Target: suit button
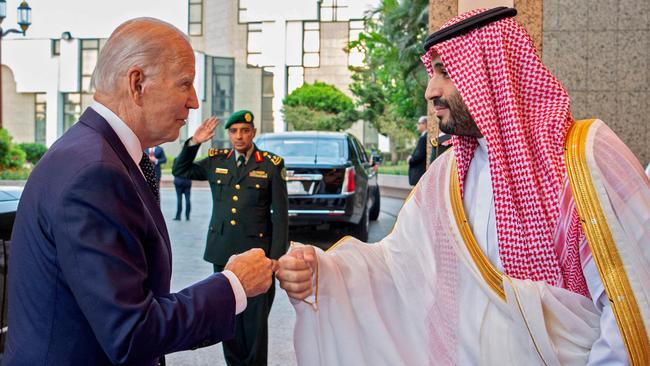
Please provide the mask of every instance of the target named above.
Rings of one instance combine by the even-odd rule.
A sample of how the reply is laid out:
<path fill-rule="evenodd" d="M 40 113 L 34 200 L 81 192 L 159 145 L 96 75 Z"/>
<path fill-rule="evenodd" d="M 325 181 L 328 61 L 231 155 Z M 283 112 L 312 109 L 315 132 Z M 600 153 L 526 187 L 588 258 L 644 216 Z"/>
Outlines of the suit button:
<path fill-rule="evenodd" d="M 264 234 L 263 236 L 263 233 L 259 233 L 259 237 L 262 238 L 263 238 Z"/>
<path fill-rule="evenodd" d="M 261 187 L 259 186 L 261 185 L 257 184 L 255 185 L 256 189 L 259 189 Z"/>
<path fill-rule="evenodd" d="M 234 226 L 236 225 L 236 221 L 235 220 L 231 220 L 230 223 L 233 227 Z"/>
<path fill-rule="evenodd" d="M 235 189 L 240 189 L 240 185 L 238 184 L 236 184 L 235 187 Z"/>
<path fill-rule="evenodd" d="M 233 214 L 237 212 L 237 209 L 235 208 L 231 208 L 231 211 Z"/>
<path fill-rule="evenodd" d="M 239 197 L 238 199 L 238 196 L 233 196 L 232 200 L 233 198 L 233 201 L 238 201 Z"/>
<path fill-rule="evenodd" d="M 221 184 L 221 180 L 217 180 L 217 184 Z"/>

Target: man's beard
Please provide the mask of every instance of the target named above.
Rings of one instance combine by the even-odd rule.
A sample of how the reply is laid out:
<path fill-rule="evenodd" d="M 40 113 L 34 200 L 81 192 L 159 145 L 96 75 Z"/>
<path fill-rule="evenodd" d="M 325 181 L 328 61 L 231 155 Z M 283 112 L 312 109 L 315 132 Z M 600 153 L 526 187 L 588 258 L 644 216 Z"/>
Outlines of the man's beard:
<path fill-rule="evenodd" d="M 434 106 L 440 106 L 449 109 L 449 119 L 445 122 L 441 121 L 439 126 L 440 130 L 448 134 L 455 135 L 464 136 L 483 137 L 458 92 L 447 99 L 438 98 L 433 101 Z"/>

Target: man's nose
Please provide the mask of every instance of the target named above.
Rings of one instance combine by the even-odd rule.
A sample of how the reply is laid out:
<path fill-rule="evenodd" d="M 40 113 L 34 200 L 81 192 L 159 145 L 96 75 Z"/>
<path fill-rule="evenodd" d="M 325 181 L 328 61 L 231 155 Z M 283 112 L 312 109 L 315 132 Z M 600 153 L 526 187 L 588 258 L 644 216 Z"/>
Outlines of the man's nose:
<path fill-rule="evenodd" d="M 192 87 L 190 93 L 190 95 L 185 106 L 189 109 L 198 109 L 199 105 L 198 98 L 195 90 L 193 86 Z"/>
<path fill-rule="evenodd" d="M 436 82 L 435 77 L 431 78 L 430 77 L 425 93 L 425 99 L 431 101 L 442 96 L 442 92 L 440 87 L 438 86 Z"/>

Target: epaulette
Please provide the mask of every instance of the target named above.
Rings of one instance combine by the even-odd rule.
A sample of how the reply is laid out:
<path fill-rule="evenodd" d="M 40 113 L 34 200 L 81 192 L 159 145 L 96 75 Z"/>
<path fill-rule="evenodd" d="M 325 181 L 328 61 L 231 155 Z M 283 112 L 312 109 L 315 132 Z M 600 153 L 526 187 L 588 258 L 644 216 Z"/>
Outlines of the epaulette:
<path fill-rule="evenodd" d="M 229 153 L 229 149 L 217 149 L 212 148 L 208 149 L 208 155 L 209 157 L 213 157 L 221 155 L 226 155 Z"/>
<path fill-rule="evenodd" d="M 270 154 L 267 152 L 263 152 L 263 156 L 268 158 L 273 164 L 277 166 L 282 162 L 282 158 L 278 156 Z"/>

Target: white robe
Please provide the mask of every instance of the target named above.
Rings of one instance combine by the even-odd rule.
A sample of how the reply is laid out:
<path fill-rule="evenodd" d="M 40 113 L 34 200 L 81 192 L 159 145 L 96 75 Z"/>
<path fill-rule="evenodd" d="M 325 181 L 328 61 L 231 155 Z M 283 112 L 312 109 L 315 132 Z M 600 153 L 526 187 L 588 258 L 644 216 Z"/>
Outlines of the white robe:
<path fill-rule="evenodd" d="M 302 365 L 528 365 L 603 364 L 605 360 L 626 363 L 626 355 L 602 289 L 598 273 L 586 265 L 584 271 L 594 301 L 563 289 L 538 282 L 505 278 L 503 282 L 507 302 L 502 300 L 484 280 L 460 234 L 449 197 L 452 154 L 447 154 L 435 162 L 402 208 L 392 233 L 375 245 L 367 245 L 352 238 L 344 239 L 327 253 L 319 252 L 318 293 L 318 311 L 304 303 L 296 303 L 297 319 L 294 337 L 298 361 Z M 463 204 L 479 247 L 495 267 L 500 270 L 491 190 L 486 158 L 479 150 L 468 173 Z M 630 228 L 627 222 L 617 222 L 642 254 L 634 259 L 645 259 L 646 266 L 637 270 L 642 289 L 637 296 L 646 323 L 650 281 L 644 282 L 648 275 L 650 251 L 645 243 L 650 242 L 650 182 L 646 179 L 636 186 L 638 193 L 623 196 L 622 202 L 612 202 L 614 214 L 607 218 L 614 221 L 625 212 L 638 218 Z M 612 139 L 603 125 L 594 129 L 607 139 Z M 638 181 L 639 166 L 638 171 L 629 171 L 630 179 Z M 605 182 L 604 188 L 611 195 L 617 195 Z M 594 131 L 590 147 L 597 137 Z"/>

